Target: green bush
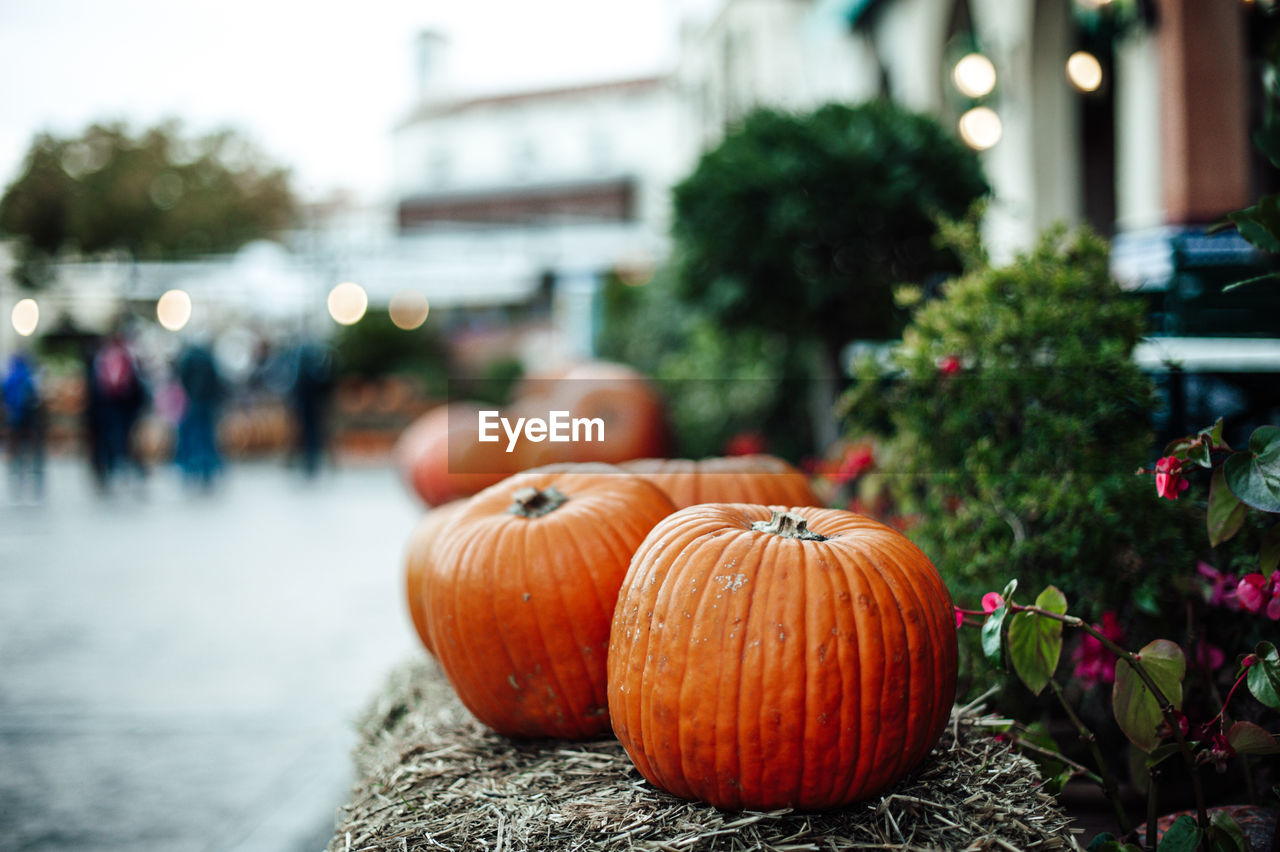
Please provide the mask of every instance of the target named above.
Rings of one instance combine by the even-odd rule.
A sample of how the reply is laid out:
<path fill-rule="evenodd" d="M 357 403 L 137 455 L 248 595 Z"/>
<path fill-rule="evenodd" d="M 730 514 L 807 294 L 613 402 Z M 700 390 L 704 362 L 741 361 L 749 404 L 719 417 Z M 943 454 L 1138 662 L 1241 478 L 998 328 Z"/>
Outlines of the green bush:
<path fill-rule="evenodd" d="M 406 331 L 395 326 L 386 311 L 369 311 L 356 324 L 340 327 L 333 341 L 341 373 L 370 378 L 393 374 L 416 376 L 424 381 L 429 394 L 442 397 L 448 393 L 448 350 L 443 338 L 434 324 L 428 323 L 416 329 Z"/>
<path fill-rule="evenodd" d="M 655 380 L 667 403 L 676 443 L 673 455 L 694 458 L 723 454 L 730 439 L 742 433 L 756 433 L 764 438 L 767 450 L 796 462 L 810 452 L 810 421 L 804 398 L 804 383 L 795 379 L 807 367 L 806 350 L 790 345 L 782 336 L 750 328 L 727 330 L 677 298 L 669 270 L 661 270 L 644 287 L 634 287 L 610 277 L 604 284 L 602 330 L 596 345 L 604 358 L 631 364 Z"/>
<path fill-rule="evenodd" d="M 998 590 L 1015 575 L 1030 595 L 1052 582 L 1065 592 L 1076 610 L 1090 617 L 1133 601 L 1149 614 L 1157 614 L 1162 587 L 1174 573 L 1185 573 L 1192 548 L 1181 508 L 1153 498 L 1152 481 L 1133 472 L 1150 461 L 1153 437 L 1147 416 L 1154 403 L 1153 385 L 1130 357 L 1144 330 L 1140 305 L 1126 298 L 1109 276 L 1107 246 L 1094 235 L 1057 229 L 1046 234 L 1032 251 L 1002 269 L 989 266 L 970 231 L 966 273 L 943 286 L 942 297 L 921 307 L 906 332 L 890 373 L 869 369 L 842 401 L 849 434 L 881 433 L 884 437 L 881 465 L 901 509 L 919 516 L 910 534 L 935 561 L 962 605 L 973 605 L 984 591 Z"/>

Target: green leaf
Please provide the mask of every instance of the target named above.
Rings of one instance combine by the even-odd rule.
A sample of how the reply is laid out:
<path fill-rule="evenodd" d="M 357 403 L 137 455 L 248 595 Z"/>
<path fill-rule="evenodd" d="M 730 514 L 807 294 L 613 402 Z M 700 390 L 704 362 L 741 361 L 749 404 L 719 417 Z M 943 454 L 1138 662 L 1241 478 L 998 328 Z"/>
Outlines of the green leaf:
<path fill-rule="evenodd" d="M 1085 852 L 1143 852 L 1142 848 L 1134 844 L 1122 843 L 1112 834 L 1108 832 L 1104 832 L 1095 836 L 1088 846 Z"/>
<path fill-rule="evenodd" d="M 981 643 L 984 656 L 991 665 L 999 669 L 1003 669 L 1002 644 L 1002 630 L 1004 621 L 1008 611 L 1007 603 L 997 608 L 992 614 L 988 616 L 981 630 Z"/>
<path fill-rule="evenodd" d="M 1201 430 L 1198 434 L 1208 439 L 1210 446 L 1214 448 L 1218 448 L 1229 449 L 1222 439 L 1224 424 L 1224 419 L 1220 416 L 1215 423 L 1211 426 Z"/>
<path fill-rule="evenodd" d="M 1231 538 L 1238 532 L 1244 521 L 1247 514 L 1247 507 L 1238 500 L 1226 485 L 1223 469 L 1221 466 L 1214 470 L 1211 480 L 1207 513 L 1207 527 L 1210 544 L 1215 547 Z"/>
<path fill-rule="evenodd" d="M 1012 601 L 1013 595 L 1017 587 L 1018 583 L 1017 579 L 1015 578 L 1009 581 L 1002 592 L 1002 596 L 1005 601 L 1008 602 Z"/>
<path fill-rule="evenodd" d="M 1154 768 L 1168 758 L 1180 752 L 1180 746 L 1175 742 L 1160 745 L 1151 751 L 1148 755 L 1145 762 L 1146 768 L 1149 770 Z"/>
<path fill-rule="evenodd" d="M 1246 683 L 1254 697 L 1266 706 L 1280 711 L 1280 653 L 1271 642 L 1262 642 L 1255 647 L 1255 654 L 1259 659 L 1247 671 Z"/>
<path fill-rule="evenodd" d="M 1062 622 L 1030 612 L 1020 612 L 1011 619 L 1008 634 L 1009 659 L 1016 674 L 1035 695 L 1040 694 L 1057 668 L 1062 647 Z M 1035 604 L 1042 609 L 1059 614 L 1066 614 L 1067 602 L 1061 591 L 1051 585 L 1037 597 Z"/>
<path fill-rule="evenodd" d="M 1188 450 L 1196 444 L 1196 439 L 1189 437 L 1184 437 L 1175 440 L 1166 445 L 1163 456 L 1172 456 L 1180 460 L 1186 460 Z"/>
<path fill-rule="evenodd" d="M 1280 253 L 1280 195 L 1269 195 L 1260 199 L 1257 205 L 1231 213 L 1227 216 L 1236 226 L 1241 236 L 1261 250 L 1271 253 Z"/>
<path fill-rule="evenodd" d="M 1259 558 L 1259 571 L 1268 578 L 1273 574 L 1280 562 L 1280 522 L 1262 534 Z"/>
<path fill-rule="evenodd" d="M 1211 852 L 1250 852 L 1252 847 L 1238 823 L 1224 810 L 1213 811 L 1210 821 L 1209 838 Z"/>
<path fill-rule="evenodd" d="M 1270 272 L 1255 276 L 1228 284 L 1221 289 L 1223 293 L 1231 292 L 1236 289 L 1271 280 L 1280 280 L 1280 272 Z"/>
<path fill-rule="evenodd" d="M 1235 453 L 1226 459 L 1223 466 L 1226 484 L 1237 498 L 1248 505 L 1266 512 L 1280 513 L 1280 426 L 1260 426 L 1250 436 L 1249 450 Z"/>
<path fill-rule="evenodd" d="M 1280 753 L 1280 740 L 1255 723 L 1244 721 L 1240 721 L 1233 724 L 1226 734 L 1227 741 L 1237 753 L 1246 754 L 1275 754 Z"/>
<path fill-rule="evenodd" d="M 1203 834 L 1193 817 L 1186 815 L 1179 817 L 1165 833 L 1158 846 L 1159 852 L 1194 852 L 1199 845 Z"/>
<path fill-rule="evenodd" d="M 1112 701 L 1114 715 L 1122 731 L 1138 748 L 1150 753 L 1160 744 L 1157 730 L 1163 721 L 1161 707 L 1146 685 L 1127 661 L 1122 660 L 1117 662 Z M 1167 640 L 1154 640 L 1138 652 L 1139 662 L 1155 684 L 1175 709 L 1180 709 L 1182 698 L 1182 680 L 1185 674 L 1186 662 L 1182 651 L 1178 645 Z"/>
<path fill-rule="evenodd" d="M 1197 440 L 1188 449 L 1186 457 L 1188 461 L 1192 462 L 1203 468 L 1208 468 L 1212 466 L 1208 442 L 1203 440 Z"/>

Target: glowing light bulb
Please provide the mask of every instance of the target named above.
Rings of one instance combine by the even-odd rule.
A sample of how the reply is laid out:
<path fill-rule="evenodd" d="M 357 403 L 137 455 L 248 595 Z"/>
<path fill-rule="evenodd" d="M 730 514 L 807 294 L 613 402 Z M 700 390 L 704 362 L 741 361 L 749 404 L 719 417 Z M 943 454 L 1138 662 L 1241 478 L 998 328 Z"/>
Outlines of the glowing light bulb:
<path fill-rule="evenodd" d="M 993 64 L 987 57 L 979 53 L 969 53 L 957 62 L 952 73 L 952 80 L 958 91 L 970 98 L 979 98 L 987 96 L 994 90 L 996 83 L 996 72 Z"/>
<path fill-rule="evenodd" d="M 341 325 L 353 325 L 363 317 L 368 307 L 368 299 L 365 290 L 358 284 L 351 282 L 345 282 L 337 285 L 328 294 L 327 305 L 330 316 L 333 320 Z"/>
<path fill-rule="evenodd" d="M 39 322 L 39 307 L 36 301 L 30 298 L 23 298 L 14 305 L 11 314 L 11 321 L 13 329 L 21 336 L 26 337 L 32 335 L 38 326 Z"/>
<path fill-rule="evenodd" d="M 421 293 L 415 290 L 403 290 L 395 294 L 389 302 L 389 314 L 392 322 L 396 327 L 407 331 L 419 328 L 427 318 L 430 308 L 427 298 Z"/>
<path fill-rule="evenodd" d="M 1086 51 L 1077 51 L 1068 58 L 1066 65 L 1066 71 L 1068 79 L 1074 87 L 1083 92 L 1087 93 L 1096 91 L 1101 85 L 1103 78 L 1103 71 L 1099 60 L 1092 54 Z"/>
<path fill-rule="evenodd" d="M 1002 135 L 1002 123 L 996 112 L 988 107 L 980 106 L 969 110 L 961 116 L 958 127 L 961 138 L 969 147 L 980 151 L 988 149 L 998 143 Z"/>
<path fill-rule="evenodd" d="M 186 326 L 191 318 L 192 304 L 189 294 L 179 288 L 164 292 L 157 302 L 156 309 L 157 321 L 167 330 L 175 332 L 180 330 Z"/>

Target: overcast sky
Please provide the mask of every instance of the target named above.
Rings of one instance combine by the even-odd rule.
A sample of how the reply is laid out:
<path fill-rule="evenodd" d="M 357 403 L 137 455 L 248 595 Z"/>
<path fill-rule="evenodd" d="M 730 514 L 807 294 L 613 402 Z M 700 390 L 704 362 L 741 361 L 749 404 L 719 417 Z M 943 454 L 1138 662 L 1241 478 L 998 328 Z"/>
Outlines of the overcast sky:
<path fill-rule="evenodd" d="M 674 63 L 677 10 L 687 5 L 706 8 L 716 0 L 360 0 L 335 8 L 305 0 L 0 0 L 0 184 L 14 180 L 33 133 L 43 130 L 72 135 L 94 120 L 124 119 L 137 128 L 171 116 L 182 119 L 189 130 L 201 132 L 228 125 L 247 131 L 271 156 L 294 169 L 297 189 L 313 199 L 342 186 L 370 200 L 384 193 L 390 173 L 390 128 L 405 112 L 413 96 L 413 35 L 426 28 L 450 35 L 451 81 L 467 90 L 491 90 L 626 76 L 666 69 Z"/>

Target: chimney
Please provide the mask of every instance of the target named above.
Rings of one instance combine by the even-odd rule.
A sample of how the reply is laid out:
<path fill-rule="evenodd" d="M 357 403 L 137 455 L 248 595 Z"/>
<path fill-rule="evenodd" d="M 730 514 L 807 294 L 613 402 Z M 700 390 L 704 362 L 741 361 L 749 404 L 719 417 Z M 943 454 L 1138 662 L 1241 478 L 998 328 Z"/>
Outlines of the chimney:
<path fill-rule="evenodd" d="M 423 30 L 416 37 L 415 48 L 416 97 L 419 102 L 441 99 L 446 93 L 448 81 L 448 52 L 449 44 L 447 36 L 434 30 Z"/>

